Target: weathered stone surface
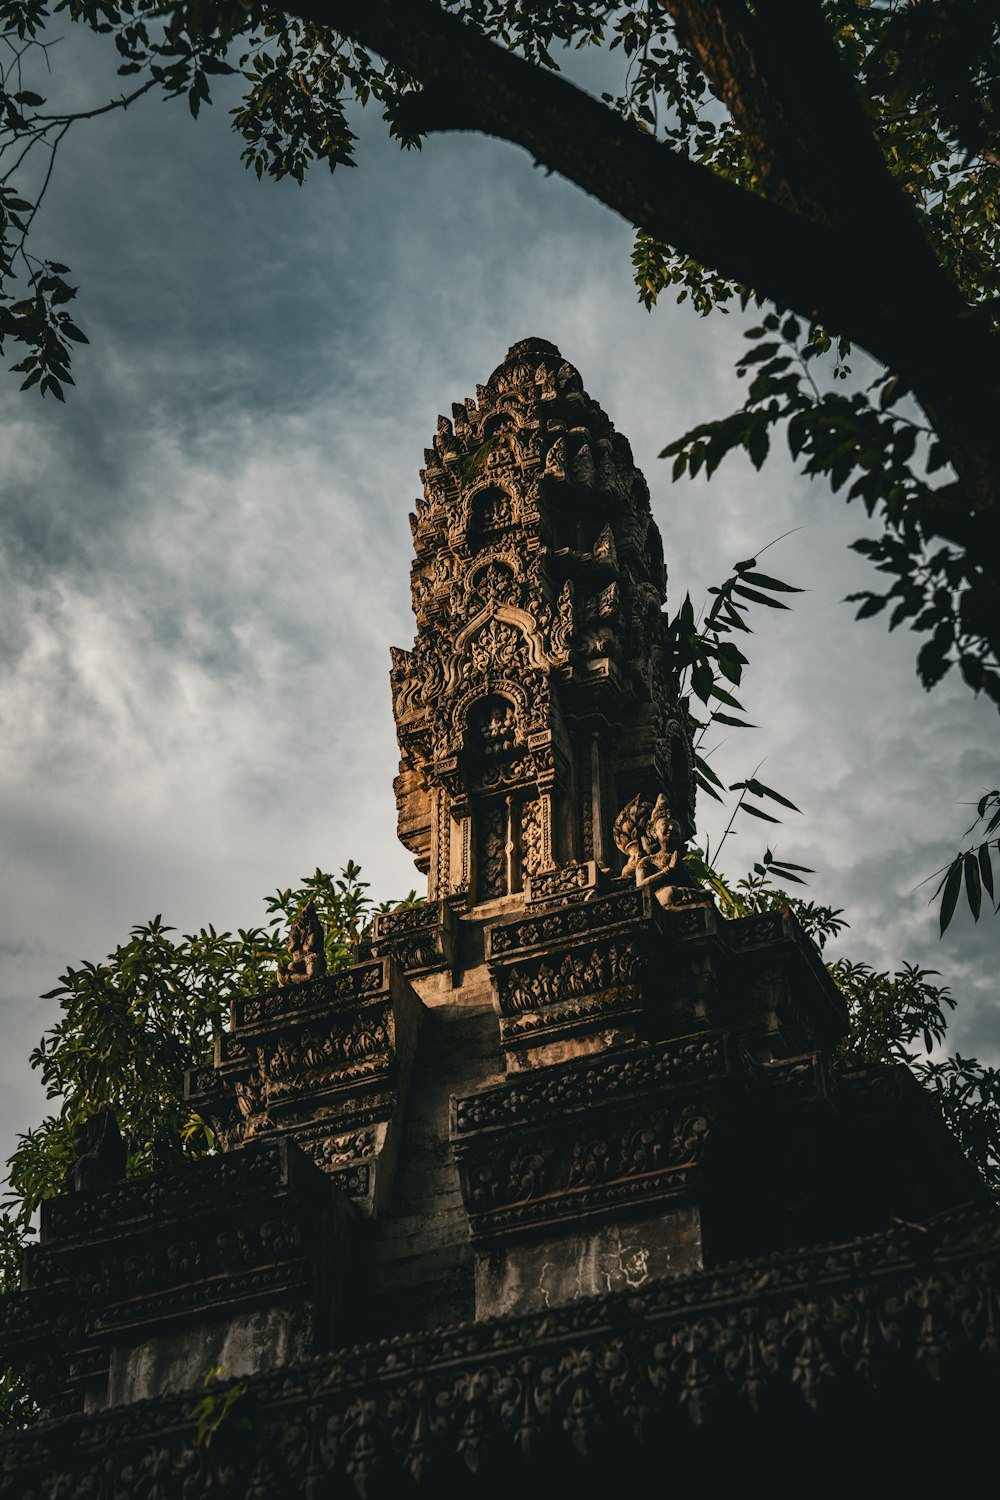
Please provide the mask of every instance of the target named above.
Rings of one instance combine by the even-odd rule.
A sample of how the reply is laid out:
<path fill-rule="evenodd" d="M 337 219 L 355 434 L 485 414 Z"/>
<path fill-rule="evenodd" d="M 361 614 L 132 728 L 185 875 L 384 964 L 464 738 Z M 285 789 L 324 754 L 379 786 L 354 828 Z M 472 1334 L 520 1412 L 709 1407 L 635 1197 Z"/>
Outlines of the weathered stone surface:
<path fill-rule="evenodd" d="M 645 1220 L 633 1220 L 625 1228 L 615 1223 L 603 1223 L 588 1232 L 573 1231 L 547 1238 L 476 1253 L 476 1316 L 481 1319 L 545 1310 L 579 1300 L 642 1287 L 654 1279 L 702 1269 L 701 1223 L 697 1209 L 682 1206 Z"/>
<path fill-rule="evenodd" d="M 317 1352 L 314 1308 L 302 1304 L 290 1307 L 270 1306 L 237 1313 L 221 1320 L 199 1320 L 196 1327 L 110 1350 L 107 1381 L 107 1406 L 115 1406 L 155 1398 L 201 1385 L 212 1372 L 221 1370 L 232 1380 L 303 1361 Z"/>
<path fill-rule="evenodd" d="M 380 1330 L 390 1333 L 404 1327 L 436 1328 L 475 1317 L 474 1269 L 468 1217 L 461 1194 L 458 1165 L 448 1137 L 449 1099 L 502 1074 L 496 1020 L 491 1004 L 439 1006 L 430 1011 L 421 1036 L 421 1048 L 412 1083 L 405 1139 L 398 1166 L 393 1209 L 377 1225 L 374 1252 Z"/>

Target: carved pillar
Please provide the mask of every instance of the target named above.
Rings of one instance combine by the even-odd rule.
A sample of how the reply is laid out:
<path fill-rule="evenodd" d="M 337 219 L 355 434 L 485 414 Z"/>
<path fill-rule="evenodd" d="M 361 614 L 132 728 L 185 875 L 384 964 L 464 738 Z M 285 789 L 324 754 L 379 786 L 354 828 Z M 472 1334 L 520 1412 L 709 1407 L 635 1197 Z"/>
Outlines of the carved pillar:
<path fill-rule="evenodd" d="M 539 801 L 541 842 L 540 855 L 540 870 L 550 870 L 555 864 L 556 839 L 554 797 L 550 791 L 540 794 Z"/>
<path fill-rule="evenodd" d="M 521 841 L 519 835 L 518 820 L 512 798 L 508 795 L 504 800 L 504 829 L 505 833 L 504 848 L 504 868 L 506 888 L 504 893 L 508 894 L 518 889 L 521 857 Z"/>
<path fill-rule="evenodd" d="M 590 752 L 590 816 L 592 831 L 592 856 L 599 865 L 606 863 L 607 850 L 604 832 L 603 797 L 600 745 L 598 732 L 594 732 L 591 739 Z"/>
<path fill-rule="evenodd" d="M 450 819 L 448 811 L 448 794 L 443 788 L 432 787 L 430 791 L 431 816 L 430 833 L 430 864 L 428 880 L 428 899 L 432 901 L 443 899 L 450 893 Z"/>
<path fill-rule="evenodd" d="M 468 896 L 472 879 L 472 840 L 473 832 L 471 811 L 467 808 L 459 814 L 453 809 L 448 820 L 450 831 L 450 845 L 451 889 L 453 894 Z"/>

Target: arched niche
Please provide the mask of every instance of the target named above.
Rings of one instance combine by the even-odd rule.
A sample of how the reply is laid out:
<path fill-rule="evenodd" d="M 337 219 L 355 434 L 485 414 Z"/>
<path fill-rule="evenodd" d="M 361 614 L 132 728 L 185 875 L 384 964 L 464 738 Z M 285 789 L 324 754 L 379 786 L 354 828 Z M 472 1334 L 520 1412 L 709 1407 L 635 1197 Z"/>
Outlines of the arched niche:
<path fill-rule="evenodd" d="M 517 748 L 517 705 L 501 693 L 493 692 L 478 699 L 469 706 L 463 740 L 464 752 L 472 758 L 488 762 L 511 756 Z"/>
<path fill-rule="evenodd" d="M 475 554 L 494 544 L 502 534 L 513 526 L 515 519 L 514 503 L 510 494 L 497 484 L 488 484 L 476 491 L 471 498 L 468 531 L 470 551 Z"/>

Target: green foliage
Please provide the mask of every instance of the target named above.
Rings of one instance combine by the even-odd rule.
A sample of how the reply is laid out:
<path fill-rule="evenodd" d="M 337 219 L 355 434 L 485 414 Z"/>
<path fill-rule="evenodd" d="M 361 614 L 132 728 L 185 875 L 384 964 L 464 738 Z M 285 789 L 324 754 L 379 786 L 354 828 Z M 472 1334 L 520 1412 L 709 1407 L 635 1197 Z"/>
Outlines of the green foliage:
<path fill-rule="evenodd" d="M 940 917 L 940 931 L 942 936 L 953 919 L 964 884 L 968 907 L 975 921 L 979 920 L 984 890 L 994 905 L 994 911 L 1000 910 L 1000 902 L 996 894 L 991 851 L 1000 849 L 1000 791 L 992 790 L 982 797 L 977 806 L 977 817 L 964 835 L 966 839 L 982 825 L 986 837 L 956 855 L 949 865 L 935 873 L 942 877 L 931 899 L 941 896 Z"/>
<path fill-rule="evenodd" d="M 18 1430 L 36 1420 L 39 1414 L 38 1408 L 30 1397 L 22 1378 L 9 1367 L 0 1368 L 0 1433 L 6 1430 Z"/>
<path fill-rule="evenodd" d="M 178 939 L 159 916 L 132 929 L 128 943 L 118 946 L 102 964 L 87 962 L 61 976 L 61 983 L 42 998 L 60 1000 L 61 1016 L 30 1055 L 31 1066 L 39 1071 L 49 1099 L 60 1100 L 59 1112 L 22 1136 L 10 1164 L 10 1185 L 23 1217 L 30 1218 L 40 1200 L 60 1190 L 74 1158 L 73 1125 L 106 1106 L 112 1108 L 129 1148 L 129 1170 L 138 1171 L 168 1164 L 185 1154 L 180 1132 L 188 1113 L 183 1104 L 184 1069 L 208 1060 L 231 996 L 268 986 L 277 947 L 262 929 L 242 931 L 235 937 L 210 927 Z"/>
<path fill-rule="evenodd" d="M 204 1393 L 188 1416 L 196 1422 L 195 1445 L 208 1448 L 223 1424 L 246 1431 L 250 1430 L 251 1424 L 246 1416 L 240 1415 L 233 1421 L 232 1414 L 237 1404 L 247 1392 L 247 1381 L 241 1380 L 220 1388 L 220 1382 L 225 1380 L 229 1370 L 222 1365 L 211 1368 L 203 1382 Z"/>
<path fill-rule="evenodd" d="M 338 878 L 317 868 L 312 876 L 303 879 L 298 888 L 277 891 L 264 902 L 269 916 L 268 962 L 272 949 L 282 961 L 284 957 L 284 934 L 304 907 L 312 902 L 325 932 L 325 955 L 329 971 L 335 971 L 352 964 L 354 948 L 369 934 L 373 914 L 415 904 L 420 900 L 412 889 L 401 901 L 374 904 L 369 895 L 369 883 L 361 879 L 361 866 L 349 860 Z"/>
<path fill-rule="evenodd" d="M 23 198 L 0 178 L 0 354 L 5 352 L 8 342 L 23 347 L 27 352 L 11 369 L 24 376 L 21 389 L 37 386 L 41 395 L 51 394 L 64 402 L 63 384 L 73 384 L 70 368 L 72 344 L 89 342 L 65 308 L 77 292 L 65 279 L 69 267 L 52 261 L 37 261 L 24 255 L 24 246 L 37 205 Z M 14 96 L 15 105 L 0 92 L 0 110 L 8 120 L 21 118 L 20 110 L 26 99 L 44 103 L 40 96 L 23 93 Z M 19 257 L 24 265 L 20 288 L 25 295 L 15 296 Z"/>
<path fill-rule="evenodd" d="M 976 1058 L 966 1058 L 957 1053 L 937 1061 L 924 1059 L 910 1064 L 922 1084 L 930 1093 L 965 1152 L 978 1167 L 987 1185 L 996 1193 L 1000 1193 L 1000 1069 L 981 1064 Z"/>
<path fill-rule="evenodd" d="M 324 927 L 327 964 L 334 971 L 353 962 L 353 950 L 369 929 L 375 907 L 358 865 L 350 861 L 338 878 L 317 869 L 296 888 L 278 891 L 266 900 L 269 925 L 229 933 L 211 927 L 177 938 L 159 917 L 132 929 L 129 942 L 115 949 L 103 965 L 86 962 L 62 976 L 60 984 L 43 998 L 60 1000 L 61 1015 L 30 1056 L 31 1066 L 39 1070 L 48 1098 L 59 1101 L 59 1111 L 21 1135 L 9 1165 L 8 1217 L 23 1231 L 41 1200 L 61 1191 L 74 1157 L 73 1126 L 104 1107 L 112 1108 L 128 1148 L 129 1173 L 169 1165 L 212 1148 L 211 1131 L 183 1102 L 183 1076 L 188 1068 L 208 1061 L 233 998 L 269 990 L 284 959 L 286 930 L 307 902 L 312 901 Z"/>
<path fill-rule="evenodd" d="M 942 444 L 916 408 L 898 410 L 909 390 L 900 374 L 884 369 L 866 389 L 847 394 L 835 388 L 848 374 L 849 341 L 774 310 L 746 337 L 767 340 L 738 360 L 737 372 L 752 377 L 743 406 L 727 417 L 700 424 L 665 447 L 663 456 L 674 458 L 674 476 L 712 473 L 726 453 L 741 447 L 758 470 L 768 455 L 772 428 L 783 426 L 793 458 L 802 458 L 804 474 L 822 478 L 884 520 L 883 535 L 854 543 L 891 582 L 886 590 L 855 594 L 861 619 L 891 606 L 890 630 L 904 622 L 930 637 L 917 655 L 918 674 L 929 689 L 956 664 L 973 692 L 985 692 L 1000 706 L 995 589 L 961 545 L 933 543 L 925 519 L 963 504 Z M 995 323 L 1000 289 L 998 105 L 996 10 L 965 0 L 897 6 L 833 0 L 824 7 L 843 59 L 849 66 L 883 157 L 957 291 Z M 655 50 L 631 88 L 633 98 L 658 88 L 674 110 L 663 134 L 677 149 L 753 193 L 761 188 L 733 120 L 716 125 L 717 105 L 702 76 L 685 63 L 683 49 Z M 737 298 L 746 307 L 753 289 L 721 281 L 716 272 L 640 233 L 633 258 L 640 299 L 649 307 L 668 286 L 706 313 Z"/>
<path fill-rule="evenodd" d="M 947 1027 L 946 1010 L 954 1010 L 955 1003 L 946 987 L 939 987 L 930 982 L 936 972 L 907 964 L 891 975 L 874 971 L 869 965 L 840 959 L 830 967 L 830 972 L 848 1000 L 851 1031 L 846 1048 L 852 1058 L 865 1062 L 914 1062 L 914 1043 L 922 1042 L 926 1054 L 944 1040 Z"/>
<path fill-rule="evenodd" d="M 916 518 L 936 499 L 928 477 L 945 464 L 944 451 L 928 424 L 896 409 L 907 393 L 902 380 L 883 371 L 866 390 L 849 393 L 819 389 L 810 364 L 831 349 L 831 339 L 816 325 L 804 330 L 796 318 L 771 314 L 745 335 L 753 347 L 741 356 L 736 368 L 741 377 L 752 376 L 744 404 L 727 418 L 702 423 L 667 446 L 660 456 L 673 458 L 673 477 L 711 475 L 728 453 L 742 448 L 758 470 L 769 453 L 771 428 L 783 424 L 792 457 L 802 459 L 805 475 L 826 478 L 835 493 L 845 486 L 847 502 L 860 498 L 870 516 L 879 510 L 886 525 L 881 537 L 860 539 L 852 545 L 892 580 L 883 594 L 869 589 L 848 597 L 860 602 L 856 618 L 868 618 L 891 605 L 890 631 L 906 621 L 913 630 L 932 633 L 916 659 L 921 680 L 930 689 L 957 663 L 968 685 L 1000 702 L 1000 681 L 992 638 L 991 598 L 981 578 L 971 577 L 958 547 L 926 545 Z M 848 341 L 838 340 L 831 376 L 836 380 L 847 378 Z"/>
<path fill-rule="evenodd" d="M 708 608 L 696 619 L 690 595 L 686 595 L 681 607 L 669 622 L 666 643 L 670 667 L 681 694 L 689 692 L 703 705 L 703 711 L 688 709 L 688 716 L 694 732 L 696 773 L 699 787 L 710 797 L 721 802 L 722 783 L 702 751 L 707 732 L 714 724 L 743 729 L 756 727 L 738 715 L 745 711 L 731 689 L 740 686 L 747 658 L 731 637 L 735 631 L 748 636 L 752 631 L 747 618 L 752 603 L 775 609 L 789 608 L 772 594 L 802 592 L 793 586 L 757 571 L 756 557 L 736 563 L 732 575 L 720 586 L 710 587 Z M 746 784 L 745 790 L 792 805 L 758 782 L 755 789 Z M 744 797 L 736 808 L 759 817 L 768 817 Z"/>
<path fill-rule="evenodd" d="M 931 1097 L 988 1186 L 1000 1195 L 1000 1070 L 957 1054 L 941 1057 L 949 1013 L 956 1005 L 947 987 L 935 984 L 936 972 L 906 963 L 893 973 L 875 971 L 870 965 L 839 956 L 827 968 L 847 1001 L 849 1032 L 834 1061 L 843 1068 L 859 1063 L 902 1064 L 908 1066 Z M 730 920 L 788 907 L 821 951 L 849 928 L 842 911 L 789 893 L 787 885 L 803 886 L 812 869 L 780 858 L 768 847 L 745 875 L 733 881 L 722 872 L 718 859 L 740 811 L 769 823 L 778 820 L 761 805 L 763 801 L 798 812 L 788 797 L 759 781 L 755 774 L 727 789 L 739 793 L 714 852 L 708 846 L 691 848 L 685 858 L 695 876 L 714 892 L 722 916 Z M 717 649 L 722 637 L 709 610 L 703 627 L 707 642 L 700 645 L 688 599 L 671 628 L 678 661 L 707 668 L 714 676 L 722 671 Z M 1000 820 L 1000 791 L 982 797 L 970 833 L 982 822 L 995 847 Z M 983 865 L 982 845 L 958 855 L 948 879 L 962 878 L 968 860 L 974 860 L 986 889 L 994 895 L 988 847 Z M 790 591 L 777 580 L 747 571 L 757 563 L 738 564 L 732 579 L 752 580 L 759 587 Z M 730 604 L 719 603 L 724 591 L 709 590 L 719 611 L 715 617 L 730 625 Z M 710 792 L 721 802 L 726 789 L 716 777 Z M 739 606 L 737 628 L 746 629 L 745 606 Z M 711 694 L 706 680 L 704 702 L 711 704 Z M 751 602 L 771 603 L 765 596 Z M 745 658 L 735 679 L 739 682 Z"/>
<path fill-rule="evenodd" d="M 22 1257 L 25 1245 L 29 1242 L 32 1230 L 17 1217 L 0 1212 L 0 1295 L 19 1288 Z M 29 1396 L 22 1378 L 12 1368 L 0 1366 L 0 1430 L 23 1427 L 37 1415 L 37 1408 Z"/>
<path fill-rule="evenodd" d="M 288 174 L 301 186 L 308 168 L 314 161 L 325 161 L 331 172 L 339 165 L 352 164 L 353 133 L 348 126 L 344 106 L 344 92 L 350 81 L 365 94 L 371 63 L 365 54 L 354 67 L 349 53 L 342 56 L 323 29 L 287 20 L 276 13 L 273 20 L 264 20 L 261 37 L 240 58 L 240 69 L 249 86 L 244 100 L 232 113 L 234 129 L 244 138 L 243 161 L 260 179 L 265 173 L 277 181 Z"/>
<path fill-rule="evenodd" d="M 891 974 L 875 972 L 867 965 L 840 960 L 829 970 L 848 1000 L 851 1031 L 843 1052 L 844 1060 L 906 1064 L 929 1094 L 992 1192 L 1000 1194 L 1000 1070 L 958 1054 L 942 1057 L 933 1055 L 946 1041 L 947 1013 L 956 1007 L 948 988 L 931 982 L 936 972 L 908 964 Z"/>

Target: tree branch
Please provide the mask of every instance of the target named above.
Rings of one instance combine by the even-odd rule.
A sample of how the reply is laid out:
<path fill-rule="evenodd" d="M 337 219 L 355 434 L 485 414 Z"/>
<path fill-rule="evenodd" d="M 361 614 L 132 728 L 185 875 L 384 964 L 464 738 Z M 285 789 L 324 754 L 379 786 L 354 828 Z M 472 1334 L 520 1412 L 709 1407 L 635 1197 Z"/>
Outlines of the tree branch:
<path fill-rule="evenodd" d="M 478 34 L 472 27 L 426 0 L 285 0 L 285 12 L 343 33 L 393 64 L 423 86 L 399 117 L 400 127 L 425 133 L 449 130 L 475 130 L 523 147 L 539 164 L 571 180 L 635 226 L 807 318 L 815 318 L 860 343 L 879 359 L 891 360 L 898 316 L 881 290 L 873 297 L 870 266 L 862 266 L 838 231 L 817 224 L 732 184 L 644 132 L 557 74 L 537 67 Z"/>
<path fill-rule="evenodd" d="M 864 206 L 849 227 L 819 223 L 734 185 L 661 142 L 561 77 L 502 48 L 430 0 L 282 0 L 285 12 L 350 37 L 423 85 L 403 110 L 398 124 L 418 131 L 475 130 L 527 149 L 537 163 L 573 182 L 638 228 L 779 304 L 850 339 L 905 377 L 935 426 L 962 481 L 965 495 L 941 511 L 965 508 L 987 513 L 990 539 L 996 529 L 1000 426 L 996 419 L 998 353 L 987 323 L 971 311 L 918 235 L 888 233 L 884 219 L 868 222 Z M 790 13 L 791 0 L 762 0 L 759 9 L 773 28 Z M 850 111 L 852 138 L 861 127 Z M 732 12 L 737 0 L 719 0 Z M 811 12 L 813 0 L 795 0 Z"/>

